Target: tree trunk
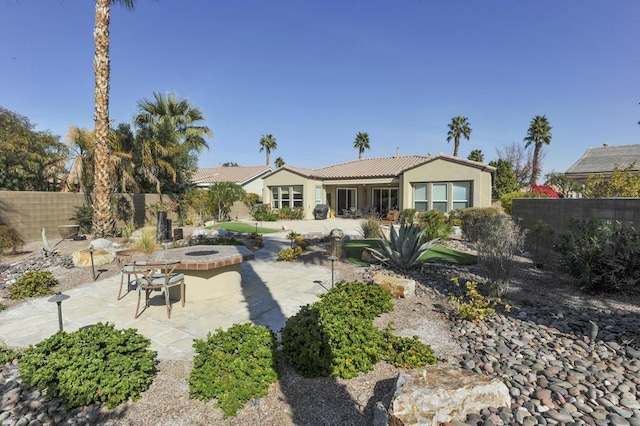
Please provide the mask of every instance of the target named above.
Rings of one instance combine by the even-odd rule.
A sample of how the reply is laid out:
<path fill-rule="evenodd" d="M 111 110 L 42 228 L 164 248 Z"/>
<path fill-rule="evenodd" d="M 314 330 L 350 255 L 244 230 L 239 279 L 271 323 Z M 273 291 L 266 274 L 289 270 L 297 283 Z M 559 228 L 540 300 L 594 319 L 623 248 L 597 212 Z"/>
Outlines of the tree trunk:
<path fill-rule="evenodd" d="M 536 142 L 534 145 L 534 150 L 532 162 L 532 167 L 530 183 L 530 187 L 533 187 L 534 184 L 536 184 L 538 172 L 539 164 L 539 156 L 540 152 L 541 144 Z"/>
<path fill-rule="evenodd" d="M 454 143 L 454 151 L 453 156 L 456 157 L 458 156 L 459 148 L 459 138 L 455 138 Z"/>
<path fill-rule="evenodd" d="M 269 166 L 270 164 L 270 152 L 267 148 L 266 153 L 266 166 Z"/>
<path fill-rule="evenodd" d="M 109 84 L 110 74 L 109 51 L 109 29 L 111 0 L 96 0 L 94 37 L 95 45 L 94 70 L 95 76 L 95 110 L 94 114 L 95 126 L 95 177 L 93 212 L 93 235 L 102 237 L 114 235 L 114 223 L 110 200 L 111 189 L 109 171 L 109 159 L 110 151 L 108 139 L 109 125 Z"/>

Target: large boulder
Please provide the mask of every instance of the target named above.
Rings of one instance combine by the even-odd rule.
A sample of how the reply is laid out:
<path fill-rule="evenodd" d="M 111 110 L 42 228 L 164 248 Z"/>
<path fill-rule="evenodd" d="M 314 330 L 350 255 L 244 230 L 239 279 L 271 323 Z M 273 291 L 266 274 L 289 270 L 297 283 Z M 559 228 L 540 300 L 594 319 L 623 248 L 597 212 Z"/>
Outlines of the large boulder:
<path fill-rule="evenodd" d="M 405 425 L 436 425 L 455 420 L 464 422 L 468 414 L 477 413 L 486 408 L 493 407 L 510 407 L 511 399 L 507 386 L 498 379 L 493 379 L 461 369 L 452 365 L 440 364 L 433 366 L 429 366 L 422 370 L 418 369 L 399 373 L 389 411 L 390 417 L 398 419 Z"/>
<path fill-rule="evenodd" d="M 373 283 L 391 294 L 393 298 L 407 298 L 415 296 L 416 284 L 414 280 L 403 278 L 395 277 L 383 274 L 375 274 L 373 277 Z"/>
<path fill-rule="evenodd" d="M 115 257 L 114 253 L 101 248 L 93 249 L 93 266 L 99 266 L 106 265 L 112 262 Z M 72 254 L 72 259 L 75 266 L 78 267 L 91 266 L 91 254 L 88 249 L 77 251 Z"/>

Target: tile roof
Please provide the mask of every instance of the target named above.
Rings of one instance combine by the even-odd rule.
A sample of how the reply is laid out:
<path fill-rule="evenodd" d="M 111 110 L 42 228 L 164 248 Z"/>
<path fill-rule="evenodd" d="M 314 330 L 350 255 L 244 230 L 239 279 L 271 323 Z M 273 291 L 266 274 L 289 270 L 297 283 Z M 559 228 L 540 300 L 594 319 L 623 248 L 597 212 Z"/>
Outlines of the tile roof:
<path fill-rule="evenodd" d="M 397 176 L 405 170 L 426 162 L 430 158 L 425 156 L 412 155 L 406 156 L 364 159 L 328 166 L 314 170 L 314 174 L 319 177 L 326 179 L 372 178 L 391 177 Z"/>
<path fill-rule="evenodd" d="M 193 174 L 192 181 L 196 184 L 206 184 L 220 182 L 232 182 L 240 184 L 246 183 L 254 178 L 272 171 L 271 167 L 267 166 L 237 166 L 233 167 L 201 168 Z"/>
<path fill-rule="evenodd" d="M 624 168 L 635 162 L 636 164 L 633 170 L 640 170 L 640 143 L 633 145 L 606 146 L 589 148 L 577 162 L 567 169 L 566 174 L 608 173 L 613 172 L 615 164 Z"/>

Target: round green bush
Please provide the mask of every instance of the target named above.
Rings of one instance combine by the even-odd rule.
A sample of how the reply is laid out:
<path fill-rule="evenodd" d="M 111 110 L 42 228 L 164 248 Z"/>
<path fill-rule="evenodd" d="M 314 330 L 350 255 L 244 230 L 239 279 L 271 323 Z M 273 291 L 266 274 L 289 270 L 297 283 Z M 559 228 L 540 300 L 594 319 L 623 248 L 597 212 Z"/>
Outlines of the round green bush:
<path fill-rule="evenodd" d="M 25 383 L 60 399 L 67 408 L 82 406 L 98 402 L 112 408 L 128 400 L 137 400 L 142 392 L 148 389 L 153 379 L 155 368 L 155 352 L 148 349 L 151 343 L 149 339 L 137 333 L 135 329 L 116 330 L 113 324 L 98 324 L 70 333 L 61 331 L 47 339 L 25 350 L 19 363 L 20 374 Z"/>
<path fill-rule="evenodd" d="M 242 325 L 235 324 L 226 331 L 219 328 L 214 335 L 209 333 L 206 340 L 196 339 L 193 345 L 195 349 L 194 366 L 189 378 L 190 397 L 206 401 L 217 398 L 216 406 L 222 408 L 224 418 L 235 415 L 249 400 L 262 397 L 267 394 L 269 385 L 277 381 L 277 344 L 274 333 L 267 327 L 247 323 Z"/>
<path fill-rule="evenodd" d="M 14 299 L 18 299 L 30 297 L 45 296 L 53 293 L 52 288 L 59 283 L 51 271 L 30 271 L 22 276 L 11 286 L 9 298 Z"/>

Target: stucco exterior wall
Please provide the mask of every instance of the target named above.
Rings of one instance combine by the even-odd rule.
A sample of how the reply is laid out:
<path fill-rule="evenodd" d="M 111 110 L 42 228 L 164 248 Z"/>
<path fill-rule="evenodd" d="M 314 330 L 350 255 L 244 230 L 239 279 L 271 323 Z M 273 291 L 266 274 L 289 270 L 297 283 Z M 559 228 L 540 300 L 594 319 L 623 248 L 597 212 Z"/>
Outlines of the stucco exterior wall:
<path fill-rule="evenodd" d="M 248 193 L 253 193 L 258 194 L 261 198 L 263 195 L 264 180 L 261 178 L 257 178 L 259 179 L 254 179 L 253 181 L 249 182 L 242 186 L 244 190 Z"/>
<path fill-rule="evenodd" d="M 409 170 L 405 171 L 402 177 L 402 185 L 401 198 L 403 208 L 412 208 L 414 203 L 412 184 L 422 182 L 436 183 L 471 181 L 471 207 L 491 207 L 491 201 L 492 181 L 490 172 L 476 167 L 460 164 L 442 159 L 435 159 L 435 160 Z"/>

